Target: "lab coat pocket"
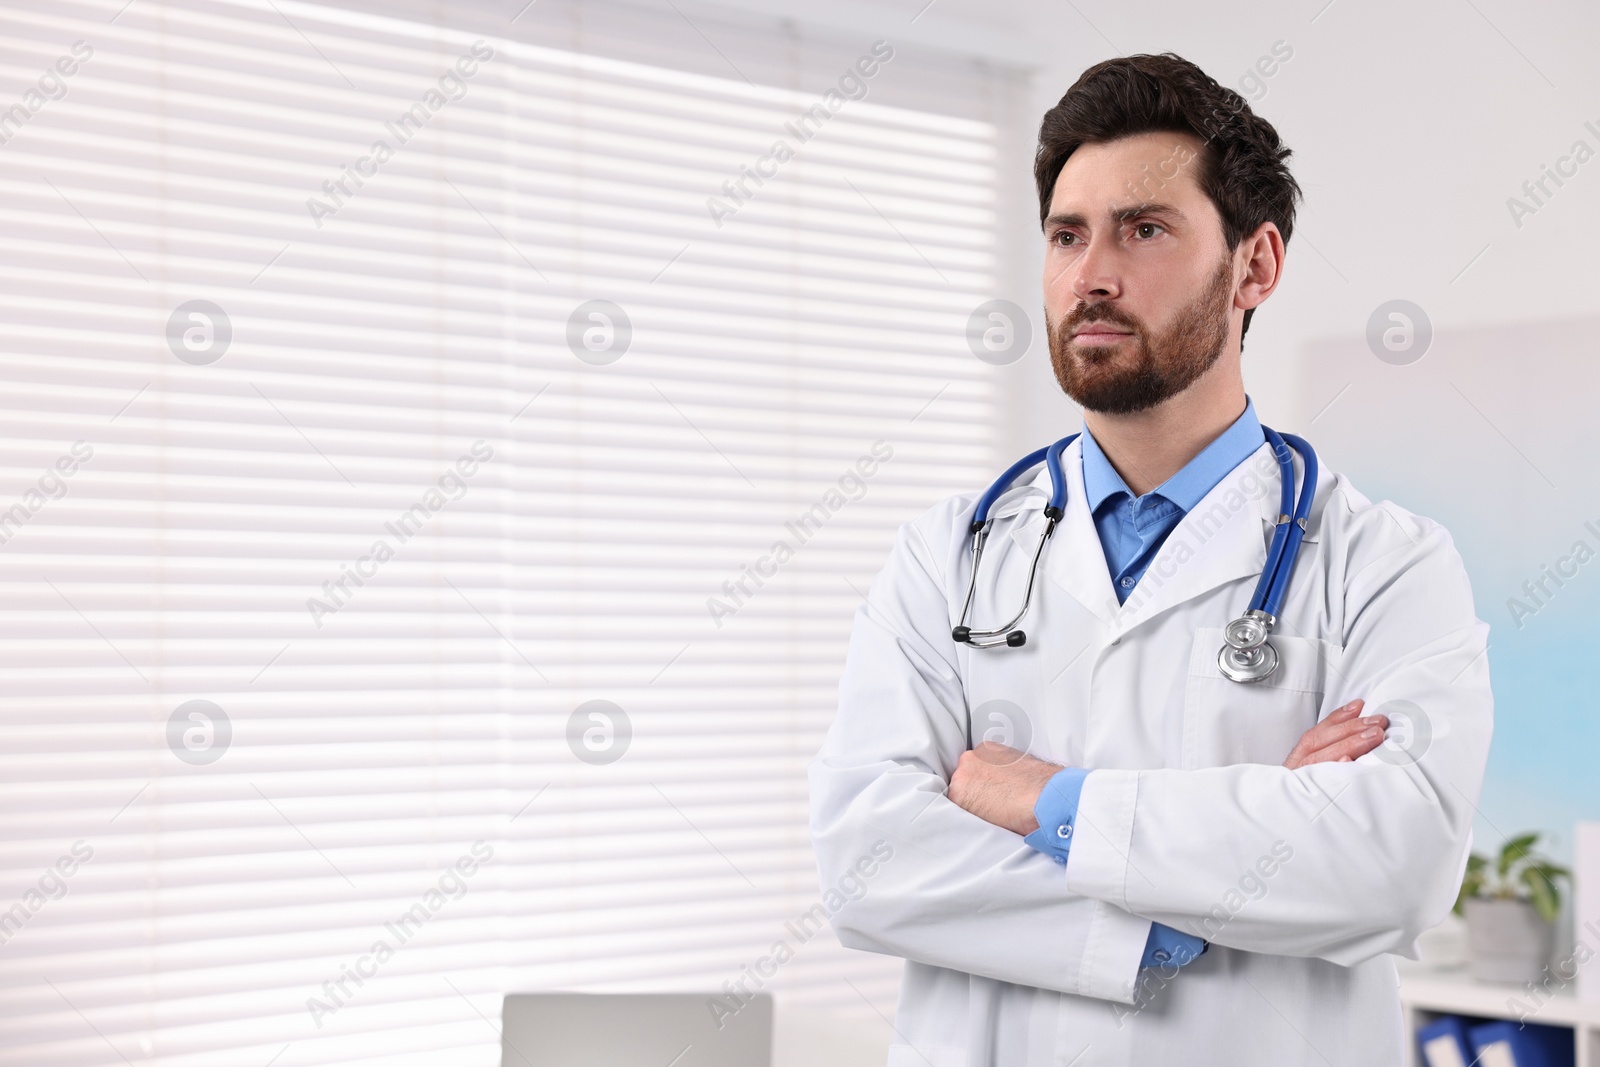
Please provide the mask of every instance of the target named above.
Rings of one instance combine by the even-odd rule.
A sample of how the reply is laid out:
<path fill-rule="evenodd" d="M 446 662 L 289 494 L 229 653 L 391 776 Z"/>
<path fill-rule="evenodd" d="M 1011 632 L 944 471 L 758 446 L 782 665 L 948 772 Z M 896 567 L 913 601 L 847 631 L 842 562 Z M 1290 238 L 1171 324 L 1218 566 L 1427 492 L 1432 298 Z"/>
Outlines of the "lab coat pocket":
<path fill-rule="evenodd" d="M 1330 679 L 1337 680 L 1342 648 L 1329 642 L 1279 633 L 1270 638 L 1280 657 L 1278 668 L 1267 678 L 1255 683 L 1237 683 L 1222 677 L 1216 658 L 1225 641 L 1221 627 L 1204 627 L 1196 632 L 1185 688 L 1182 765 L 1186 769 L 1249 763 L 1281 765 L 1303 733 L 1317 722 Z"/>

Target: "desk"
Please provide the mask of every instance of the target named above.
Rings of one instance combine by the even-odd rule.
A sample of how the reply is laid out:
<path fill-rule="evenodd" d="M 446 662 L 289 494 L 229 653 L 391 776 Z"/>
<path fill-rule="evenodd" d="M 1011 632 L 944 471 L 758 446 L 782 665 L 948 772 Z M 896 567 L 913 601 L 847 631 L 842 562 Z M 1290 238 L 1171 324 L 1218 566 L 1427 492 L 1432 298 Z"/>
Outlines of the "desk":
<path fill-rule="evenodd" d="M 781 996 L 775 1000 L 773 1067 L 884 1067 L 894 1035 L 891 1025 L 875 1017 L 869 1020 L 836 1015 L 823 1009 L 787 1004 Z"/>

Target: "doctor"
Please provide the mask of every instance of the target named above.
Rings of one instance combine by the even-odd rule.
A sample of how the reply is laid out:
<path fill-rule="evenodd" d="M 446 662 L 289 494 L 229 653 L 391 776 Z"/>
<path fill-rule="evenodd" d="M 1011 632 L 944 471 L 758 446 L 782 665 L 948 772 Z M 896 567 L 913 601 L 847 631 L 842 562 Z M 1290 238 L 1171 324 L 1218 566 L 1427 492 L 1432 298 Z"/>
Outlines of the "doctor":
<path fill-rule="evenodd" d="M 1416 958 L 1416 936 L 1446 917 L 1459 886 L 1492 728 L 1486 642 L 1462 563 L 1445 529 L 1390 502 L 1374 503 L 1326 467 L 1316 481 L 1303 544 L 1271 637 L 1280 664 L 1264 681 L 1241 685 L 1218 671 L 1224 626 L 1247 606 L 1280 511 L 1280 471 L 1242 382 L 1239 352 L 1252 313 L 1279 284 L 1298 191 L 1276 131 L 1191 63 L 1170 55 L 1116 58 L 1089 69 L 1043 120 L 1036 169 L 1045 243 L 1043 285 L 1052 366 L 1060 386 L 1083 408 L 1084 435 L 1064 452 L 1065 513 L 1043 552 L 1023 646 L 980 648 L 954 640 L 972 572 L 970 528 L 978 493 L 949 498 L 903 528 L 855 621 L 835 721 L 810 769 L 813 835 L 824 884 L 833 884 L 880 840 L 893 846 L 863 895 L 831 919 L 842 944 L 906 959 L 889 1067 L 1399 1065 L 1404 1041 L 1393 954 Z M 1000 627 L 1022 603 L 1051 485 L 1041 466 L 998 500 L 968 621 Z"/>

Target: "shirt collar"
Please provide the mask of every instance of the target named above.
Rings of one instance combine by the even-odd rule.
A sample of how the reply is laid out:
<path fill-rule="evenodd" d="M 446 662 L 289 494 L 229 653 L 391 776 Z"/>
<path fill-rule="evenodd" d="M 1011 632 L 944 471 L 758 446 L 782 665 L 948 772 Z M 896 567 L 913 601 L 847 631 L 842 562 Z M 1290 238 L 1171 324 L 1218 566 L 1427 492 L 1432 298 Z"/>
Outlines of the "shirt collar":
<path fill-rule="evenodd" d="M 1247 395 L 1246 409 L 1234 422 L 1182 468 L 1149 494 L 1161 495 L 1187 513 L 1231 471 L 1255 453 L 1265 439 L 1251 400 Z M 1082 463 L 1087 503 L 1091 513 L 1096 512 L 1105 500 L 1119 492 L 1134 498 L 1134 494 L 1114 468 L 1086 425 L 1082 434 Z"/>

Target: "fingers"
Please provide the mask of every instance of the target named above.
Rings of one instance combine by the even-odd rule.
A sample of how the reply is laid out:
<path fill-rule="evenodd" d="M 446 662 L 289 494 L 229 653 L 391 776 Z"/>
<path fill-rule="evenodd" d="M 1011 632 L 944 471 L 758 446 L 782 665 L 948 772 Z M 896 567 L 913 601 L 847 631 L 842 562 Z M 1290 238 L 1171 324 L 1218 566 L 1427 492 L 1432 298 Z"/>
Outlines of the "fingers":
<path fill-rule="evenodd" d="M 1387 716 L 1380 714 L 1360 716 L 1365 701 L 1357 699 L 1336 710 L 1304 734 L 1284 764 L 1291 769 L 1313 763 L 1347 761 L 1366 754 L 1382 744 L 1389 722 Z"/>
<path fill-rule="evenodd" d="M 1337 709 L 1323 720 L 1321 724 L 1344 722 L 1358 715 L 1364 706 L 1364 699 L 1357 698 Z"/>
<path fill-rule="evenodd" d="M 1291 768 L 1301 765 L 1310 754 L 1325 747 L 1343 735 L 1331 733 L 1358 715 L 1364 704 L 1362 700 L 1356 699 L 1337 709 L 1320 722 L 1314 725 L 1299 738 L 1283 764 Z"/>
<path fill-rule="evenodd" d="M 993 766 L 1008 766 L 1025 757 L 1026 753 L 1001 743 L 984 739 L 963 755 L 967 755 Z"/>
<path fill-rule="evenodd" d="M 1344 762 L 1351 761 L 1370 752 L 1383 743 L 1384 737 L 1383 728 L 1371 727 L 1356 735 L 1318 750 L 1303 758 L 1300 763 L 1301 766 L 1327 762 Z"/>
<path fill-rule="evenodd" d="M 1374 750 L 1383 743 L 1388 722 L 1385 716 L 1369 716 L 1344 725 L 1349 730 L 1344 736 L 1314 751 L 1300 760 L 1300 766 L 1316 763 L 1352 761 Z"/>
<path fill-rule="evenodd" d="M 1389 724 L 1386 716 L 1379 714 L 1357 718 L 1353 718 L 1320 732 L 1315 741 L 1313 751 L 1322 749 L 1360 737 L 1376 737 L 1381 739 L 1383 732 Z"/>

